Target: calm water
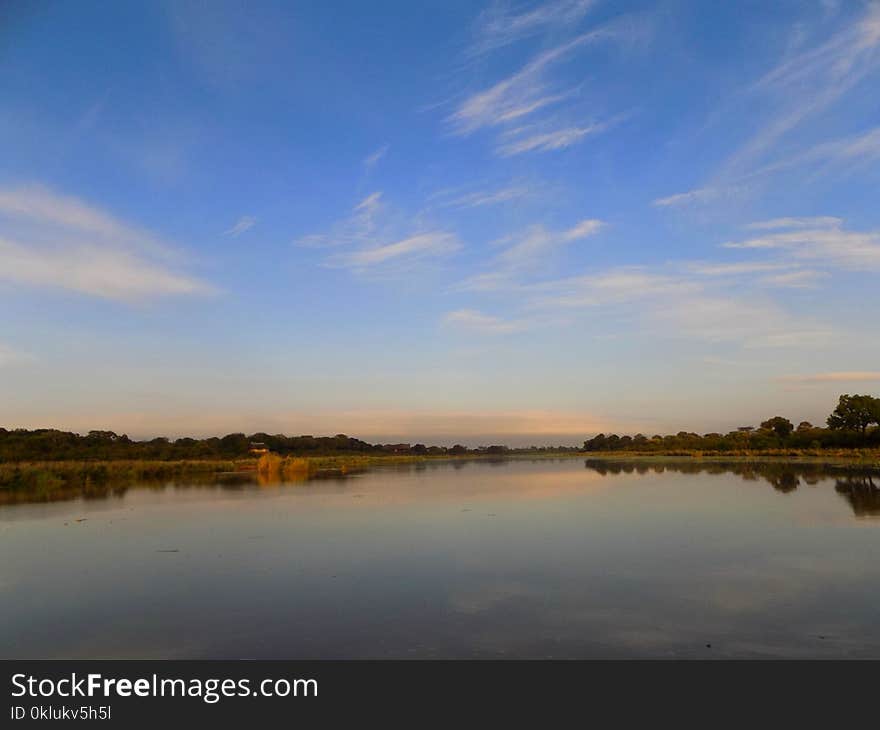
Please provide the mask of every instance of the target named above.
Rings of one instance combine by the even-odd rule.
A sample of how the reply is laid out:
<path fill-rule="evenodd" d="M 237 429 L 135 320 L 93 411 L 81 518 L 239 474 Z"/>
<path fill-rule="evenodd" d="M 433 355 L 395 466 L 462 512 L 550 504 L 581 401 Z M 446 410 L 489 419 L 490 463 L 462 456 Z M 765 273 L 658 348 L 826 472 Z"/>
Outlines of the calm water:
<path fill-rule="evenodd" d="M 269 486 L 253 484 L 145 486 L 49 503 L 0 504 L 0 657 L 216 658 L 449 657 L 880 657 L 880 478 L 814 467 L 719 465 L 570 461 L 440 462 L 401 469 L 381 469 L 353 477 Z"/>

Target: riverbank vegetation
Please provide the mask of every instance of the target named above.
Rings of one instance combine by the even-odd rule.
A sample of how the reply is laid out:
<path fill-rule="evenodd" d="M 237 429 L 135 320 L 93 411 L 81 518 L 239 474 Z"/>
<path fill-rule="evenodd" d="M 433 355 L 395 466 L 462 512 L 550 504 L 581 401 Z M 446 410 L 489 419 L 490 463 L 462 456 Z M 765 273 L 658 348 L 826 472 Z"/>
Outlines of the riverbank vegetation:
<path fill-rule="evenodd" d="M 449 457 L 484 458 L 533 457 L 587 454 L 666 455 L 705 458 L 722 455 L 749 458 L 757 455 L 775 459 L 818 458 L 880 467 L 880 399 L 865 395 L 843 395 L 822 428 L 803 421 L 797 426 L 783 416 L 770 417 L 757 427 L 743 426 L 727 434 L 682 432 L 672 435 L 598 435 L 584 441 L 583 449 L 568 446 L 515 449 L 500 445 L 472 448 L 457 444 L 451 447 L 416 444 L 373 444 L 341 434 L 327 437 L 232 433 L 222 437 L 136 440 L 110 431 L 92 431 L 85 435 L 51 429 L 0 429 L 0 489 L 39 492 L 65 487 L 87 487 L 100 484 L 205 477 L 227 472 L 253 472 L 261 482 L 290 481 L 328 474 L 346 474 L 380 465 Z"/>
<path fill-rule="evenodd" d="M 170 480 L 184 477 L 211 476 L 225 472 L 235 472 L 248 467 L 248 462 L 211 460 L 183 461 L 116 460 L 112 461 L 49 461 L 0 463 L 0 490 L 46 492 L 64 487 L 85 488 L 113 483 L 122 484 L 156 480 Z"/>
<path fill-rule="evenodd" d="M 806 454 L 822 451 L 875 450 L 880 449 L 880 399 L 867 395 L 841 395 L 836 407 L 826 420 L 826 427 L 820 427 L 804 421 L 795 426 L 790 420 L 781 416 L 774 416 L 762 422 L 758 427 L 742 426 L 726 434 L 714 433 L 701 434 L 683 431 L 673 435 L 656 435 L 649 437 L 642 434 L 620 436 L 601 434 L 584 441 L 584 450 L 588 452 L 627 452 L 692 455 L 698 453 L 751 454 L 757 452 L 784 454 L 792 452 Z"/>

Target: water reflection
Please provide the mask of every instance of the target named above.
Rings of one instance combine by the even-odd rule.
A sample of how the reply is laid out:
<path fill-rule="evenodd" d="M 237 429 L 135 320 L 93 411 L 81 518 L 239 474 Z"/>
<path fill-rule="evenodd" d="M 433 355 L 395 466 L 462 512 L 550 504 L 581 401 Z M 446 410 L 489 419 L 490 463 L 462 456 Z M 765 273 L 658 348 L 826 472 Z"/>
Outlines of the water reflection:
<path fill-rule="evenodd" d="M 880 517 L 880 478 L 875 482 L 874 475 L 858 475 L 836 480 L 835 490 L 847 500 L 856 515 L 860 517 Z"/>
<path fill-rule="evenodd" d="M 387 465 L 360 473 L 275 482 L 250 474 L 229 474 L 210 480 L 90 486 L 76 491 L 63 490 L 0 505 L 0 542 L 7 557 L 0 565 L 0 658 L 296 658 L 851 657 L 880 658 L 880 565 L 875 558 L 880 521 L 861 518 L 878 516 L 877 473 L 813 464 L 654 460 L 568 460 L 447 461 Z"/>
<path fill-rule="evenodd" d="M 869 467 L 862 468 L 819 463 L 802 463 L 759 461 L 676 461 L 672 460 L 640 461 L 597 459 L 587 459 L 584 467 L 601 475 L 639 474 L 675 472 L 685 474 L 734 474 L 747 481 L 765 481 L 781 494 L 790 494 L 796 491 L 801 484 L 816 486 L 823 480 L 834 480 L 836 490 L 849 504 L 857 517 L 880 517 L 880 471 Z"/>

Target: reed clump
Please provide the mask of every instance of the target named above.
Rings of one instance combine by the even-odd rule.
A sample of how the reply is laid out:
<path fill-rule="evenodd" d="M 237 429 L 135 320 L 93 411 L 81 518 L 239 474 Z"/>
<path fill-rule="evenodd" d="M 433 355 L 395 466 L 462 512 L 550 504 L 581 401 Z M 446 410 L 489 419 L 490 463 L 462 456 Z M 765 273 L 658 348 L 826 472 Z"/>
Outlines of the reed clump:
<path fill-rule="evenodd" d="M 305 478 L 317 471 L 309 458 L 289 456 L 285 457 L 269 452 L 260 456 L 257 462 L 256 469 L 259 479 L 264 482 L 293 481 Z"/>

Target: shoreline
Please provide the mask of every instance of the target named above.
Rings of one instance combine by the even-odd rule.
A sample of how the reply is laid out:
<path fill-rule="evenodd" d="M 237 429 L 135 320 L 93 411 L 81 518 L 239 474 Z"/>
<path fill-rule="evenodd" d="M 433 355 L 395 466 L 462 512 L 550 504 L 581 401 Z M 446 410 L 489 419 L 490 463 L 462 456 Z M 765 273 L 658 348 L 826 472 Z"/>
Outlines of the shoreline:
<path fill-rule="evenodd" d="M 422 455 L 365 455 L 281 456 L 274 454 L 239 459 L 219 460 L 97 460 L 6 462 L 0 464 L 0 492 L 23 491 L 50 492 L 55 489 L 180 478 L 257 475 L 269 480 L 292 477 L 296 479 L 354 473 L 375 467 L 438 462 L 572 459 L 630 462 L 780 463 L 880 469 L 880 450 L 854 450 L 802 451 L 778 449 L 746 452 L 635 452 L 623 451 L 595 452 L 583 451 L 537 452 L 511 452 L 504 454 Z"/>

